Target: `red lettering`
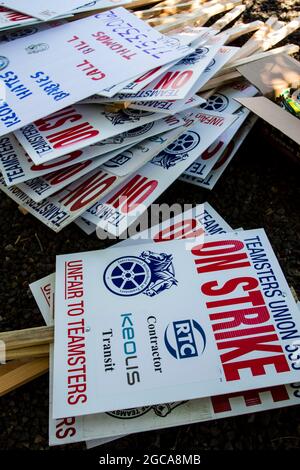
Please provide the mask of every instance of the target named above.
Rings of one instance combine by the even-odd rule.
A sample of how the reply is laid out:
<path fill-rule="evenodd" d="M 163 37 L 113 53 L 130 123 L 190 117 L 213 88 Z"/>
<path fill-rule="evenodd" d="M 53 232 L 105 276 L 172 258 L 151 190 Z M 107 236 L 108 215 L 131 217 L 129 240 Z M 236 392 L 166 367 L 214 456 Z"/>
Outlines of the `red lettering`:
<path fill-rule="evenodd" d="M 283 352 L 282 348 L 280 344 L 265 344 L 278 341 L 278 337 L 276 333 L 272 334 L 254 337 L 233 339 L 228 341 L 223 341 L 218 343 L 217 346 L 219 350 L 232 349 L 232 350 L 225 353 L 221 354 L 221 358 L 222 364 L 228 362 L 255 351 L 276 352 Z"/>
<path fill-rule="evenodd" d="M 225 395 L 211 397 L 211 402 L 215 413 L 228 412 L 232 410 L 230 402 L 230 398 L 241 397 L 243 398 L 247 407 L 256 406 L 262 403 L 261 399 L 259 394 L 265 392 L 270 392 L 272 396 L 274 402 L 284 401 L 289 399 L 289 396 L 285 386 L 283 385 L 269 388 L 264 388 L 256 390 L 250 390 L 243 392 L 237 392 Z"/>
<path fill-rule="evenodd" d="M 66 180 L 71 178 L 85 168 L 89 166 L 92 162 L 92 160 L 88 160 L 71 166 L 66 168 L 49 174 L 49 175 L 45 176 L 45 180 L 49 182 L 52 185 L 57 185 L 61 183 Z"/>
<path fill-rule="evenodd" d="M 205 273 L 209 272 L 247 267 L 251 265 L 248 260 L 247 253 L 234 253 L 243 249 L 245 244 L 238 240 L 220 240 L 222 241 L 206 242 L 202 245 L 198 245 L 191 250 L 192 254 L 201 258 L 194 260 L 197 267 L 197 273 Z M 211 256 L 206 257 L 207 255 Z"/>
<path fill-rule="evenodd" d="M 208 160 L 217 154 L 218 151 L 223 147 L 224 143 L 222 140 L 220 140 L 213 144 L 204 152 L 203 152 L 201 156 L 202 160 Z"/>
<path fill-rule="evenodd" d="M 135 83 L 139 83 L 145 80 L 150 77 L 160 69 L 161 69 L 161 66 L 157 67 L 151 70 L 138 78 L 133 82 Z"/>
<path fill-rule="evenodd" d="M 138 207 L 138 205 L 142 204 L 153 191 L 157 187 L 158 183 L 156 180 L 148 180 L 147 178 L 140 175 L 135 175 L 129 182 L 113 195 L 111 199 L 106 202 L 111 205 L 115 208 L 119 208 L 122 213 L 128 213 L 132 211 Z"/>
<path fill-rule="evenodd" d="M 290 369 L 285 357 L 282 353 L 281 355 L 271 356 L 259 358 L 243 361 L 232 362 L 227 364 L 223 364 L 223 368 L 226 380 L 230 381 L 235 380 L 239 380 L 240 378 L 239 370 L 242 369 L 250 368 L 253 376 L 265 375 L 266 373 L 264 366 L 269 365 L 273 365 L 278 373 L 288 372 Z"/>
<path fill-rule="evenodd" d="M 85 122 L 67 129 L 51 134 L 47 136 L 48 141 L 53 145 L 53 148 L 63 148 L 67 146 L 72 145 L 81 141 L 89 139 L 98 135 L 99 131 L 95 129 L 87 122 Z"/>
<path fill-rule="evenodd" d="M 234 143 L 232 140 L 228 145 L 219 159 L 216 163 L 213 168 L 213 170 L 215 170 L 221 167 L 227 160 L 230 156 L 234 148 Z"/>
<path fill-rule="evenodd" d="M 62 126 L 64 124 L 69 121 L 71 122 L 75 122 L 81 119 L 83 117 L 77 113 L 75 109 L 71 107 L 67 107 L 67 108 L 52 114 L 47 117 L 35 121 L 35 125 L 37 126 L 39 131 L 43 131 L 55 129 Z M 49 123 L 54 120 L 54 119 L 58 119 L 52 124 Z"/>
<path fill-rule="evenodd" d="M 72 161 L 77 158 L 81 156 L 83 152 L 80 150 L 78 150 L 67 154 L 62 157 L 57 161 L 45 163 L 37 165 L 32 165 L 31 170 L 34 171 L 41 171 L 47 169 L 54 168 L 60 166 L 64 164 Z"/>
<path fill-rule="evenodd" d="M 160 231 L 153 239 L 156 242 L 160 242 L 177 239 L 181 239 L 192 238 L 200 236 L 204 234 L 205 232 L 202 227 L 196 228 L 198 224 L 195 219 L 186 219 L 173 224 L 165 229 Z"/>
<path fill-rule="evenodd" d="M 107 173 L 100 171 L 95 174 L 74 188 L 71 192 L 69 191 L 61 198 L 59 202 L 64 203 L 65 206 L 70 205 L 70 211 L 75 211 L 80 209 L 85 206 L 87 206 L 102 195 L 116 181 L 117 177 L 115 176 L 108 176 Z"/>

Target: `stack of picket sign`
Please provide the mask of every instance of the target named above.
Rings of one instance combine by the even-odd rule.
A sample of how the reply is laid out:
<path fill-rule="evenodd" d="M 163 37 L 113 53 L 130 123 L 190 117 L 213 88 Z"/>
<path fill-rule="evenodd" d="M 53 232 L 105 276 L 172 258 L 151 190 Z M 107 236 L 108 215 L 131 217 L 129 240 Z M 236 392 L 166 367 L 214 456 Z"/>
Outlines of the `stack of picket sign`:
<path fill-rule="evenodd" d="M 170 7 L 168 0 L 148 10 L 132 13 L 122 8 L 106 11 L 75 21 L 42 23 L 29 28 L 17 29 L 3 33 L 1 42 L 0 77 L 4 84 L 0 110 L 0 168 L 2 173 L 0 188 L 20 206 L 57 232 L 73 221 L 90 234 L 96 227 L 115 236 L 124 232 L 177 177 L 211 190 L 257 119 L 241 104 L 253 99 L 258 90 L 242 78 L 236 67 L 252 66 L 257 59 L 284 57 L 298 51 L 298 46 L 289 45 L 266 51 L 299 26 L 299 19 L 286 24 L 273 17 L 266 22 L 239 23 L 227 28 L 245 9 L 240 0 L 227 1 L 191 2 L 176 5 L 172 0 Z M 255 31 L 254 35 L 240 48 L 229 45 L 237 37 Z M 67 2 L 58 2 L 66 11 L 56 10 L 51 3 L 53 17 L 68 12 Z M 202 26 L 212 17 L 223 12 L 228 12 L 209 27 Z M 23 11 L 34 16 L 34 12 L 22 1 Z M 17 0 L 8 0 L 4 5 L 16 8 Z M 98 2 L 93 7 L 109 8 L 109 3 Z M 46 19 L 39 13 L 35 12 L 37 22 Z M 142 3 L 132 2 L 130 8 Z"/>
<path fill-rule="evenodd" d="M 50 360 L 50 445 L 86 441 L 90 447 L 130 433 L 209 420 L 232 415 L 297 404 L 300 396 L 298 380 L 300 323 L 298 309 L 268 240 L 263 230 L 235 231 L 206 203 L 138 234 L 146 243 L 135 243 L 135 236 L 104 251 L 58 256 L 55 273 L 30 285 L 48 327 L 0 334 L 0 345 L 5 344 L 7 364 L 0 368 L 0 396 L 46 371 Z M 112 235 L 121 235 L 178 176 L 211 188 L 253 125 L 254 119 L 240 103 L 250 103 L 258 89 L 241 79 L 240 70 L 260 58 L 277 57 L 289 64 L 286 54 L 299 50 L 293 45 L 265 52 L 299 26 L 299 19 L 285 25 L 274 17 L 263 23 L 238 24 L 224 30 L 244 9 L 240 1 L 191 2 L 175 5 L 167 0 L 150 9 L 132 14 L 123 9 L 117 9 L 83 19 L 60 24 L 43 22 L 40 31 L 19 29 L 3 34 L 0 61 L 0 77 L 6 86 L 0 104 L 1 189 L 26 210 L 57 232 L 73 221 L 88 231 L 96 225 Z M 43 10 L 47 17 L 68 16 L 69 2 L 60 0 L 57 11 Z M 227 45 L 240 34 L 258 30 L 240 49 Z M 226 15 L 207 28 L 202 26 L 213 16 L 228 11 Z M 22 11 L 43 20 L 41 12 L 25 9 L 27 2 L 22 0 Z M 4 5 L 17 8 L 18 0 L 7 0 Z"/>
<path fill-rule="evenodd" d="M 8 364 L 0 367 L 0 396 L 47 371 L 50 359 L 49 440 L 50 446 L 85 441 L 88 448 L 134 433 L 205 421 L 299 404 L 300 396 L 299 369 L 299 337 L 300 323 L 299 310 L 264 231 L 260 229 L 234 231 L 207 202 L 177 215 L 105 250 L 57 256 L 56 272 L 31 284 L 30 288 L 48 326 L 0 334 L 0 340 L 6 343 Z"/>

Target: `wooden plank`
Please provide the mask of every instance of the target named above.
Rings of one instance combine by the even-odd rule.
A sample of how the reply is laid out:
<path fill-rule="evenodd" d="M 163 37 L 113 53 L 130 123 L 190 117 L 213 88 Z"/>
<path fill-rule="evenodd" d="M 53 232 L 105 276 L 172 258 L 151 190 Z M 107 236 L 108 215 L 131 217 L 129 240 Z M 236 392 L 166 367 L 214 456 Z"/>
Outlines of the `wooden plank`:
<path fill-rule="evenodd" d="M 22 214 L 23 215 L 27 215 L 28 213 L 28 211 L 23 207 L 19 205 L 18 208 L 18 209 Z"/>
<path fill-rule="evenodd" d="M 210 28 L 220 31 L 242 14 L 245 11 L 246 7 L 245 5 L 238 5 L 230 11 L 228 12 L 213 24 Z"/>
<path fill-rule="evenodd" d="M 41 358 L 29 361 L 10 371 L 0 377 L 0 397 L 19 387 L 36 378 L 48 371 L 49 365 L 49 358 Z"/>
<path fill-rule="evenodd" d="M 7 351 L 6 358 L 7 361 L 17 360 L 21 359 L 26 360 L 42 357 L 48 357 L 49 355 L 49 344 L 41 344 L 43 345 L 38 345 L 24 348 L 20 348 Z"/>
<path fill-rule="evenodd" d="M 224 31 L 224 34 L 228 35 L 228 37 L 226 40 L 225 44 L 229 44 L 231 42 L 244 35 L 249 33 L 254 32 L 261 28 L 264 24 L 262 21 L 259 20 L 248 23 L 244 24 L 244 23 L 239 24 L 229 29 Z"/>
<path fill-rule="evenodd" d="M 265 39 L 267 35 L 270 30 L 270 25 L 264 23 L 251 37 L 241 48 L 237 53 L 235 57 L 237 59 L 243 58 L 253 54 L 259 50 Z M 272 16 L 268 21 L 272 22 Z"/>
<path fill-rule="evenodd" d="M 160 2 L 158 6 L 162 7 L 165 6 L 175 6 L 183 3 L 183 0 L 165 0 L 167 1 Z M 208 2 L 204 0 L 194 0 L 193 3 L 200 5 L 201 5 L 209 3 L 216 3 L 220 0 L 213 0 L 210 2 Z"/>
<path fill-rule="evenodd" d="M 213 78 L 206 83 L 197 93 L 201 93 L 201 97 L 203 92 L 210 89 L 223 86 L 233 82 L 234 81 L 241 78 L 241 74 L 239 72 L 235 71 L 223 75 L 219 77 Z"/>
<path fill-rule="evenodd" d="M 291 21 L 281 28 L 277 30 L 275 30 L 269 33 L 259 49 L 264 51 L 269 49 L 298 29 L 299 29 L 300 25 L 300 15 L 299 17 Z"/>
<path fill-rule="evenodd" d="M 48 344 L 54 341 L 54 326 L 44 326 L 42 327 L 32 328 L 28 329 L 12 331 L 0 333 L 0 341 L 3 341 L 5 344 L 7 352 L 11 350 L 39 345 L 44 344 Z"/>
<path fill-rule="evenodd" d="M 180 15 L 175 15 L 172 17 L 160 18 L 156 18 L 148 20 L 148 23 L 152 26 L 157 28 L 160 32 L 167 33 L 179 27 L 196 24 L 200 26 L 204 25 L 210 18 L 218 14 L 232 9 L 236 6 L 242 3 L 242 0 L 231 0 L 230 2 L 226 2 L 226 4 L 218 3 L 212 6 L 208 7 L 204 7 L 197 9 L 193 12 L 189 13 L 184 13 Z"/>
<path fill-rule="evenodd" d="M 278 22 L 278 18 L 275 16 L 269 17 L 269 19 L 260 30 L 257 31 L 238 52 L 235 57 L 237 59 L 243 58 L 253 54 L 260 51 L 266 51 L 288 36 L 288 35 L 297 30 L 300 26 L 300 17 L 293 20 L 278 29 L 277 30 L 277 26 L 281 26 L 281 22 Z"/>
<path fill-rule="evenodd" d="M 245 58 L 240 59 L 229 62 L 213 77 L 215 78 L 225 74 L 229 72 L 233 72 L 236 67 L 258 60 L 271 56 L 283 53 L 290 55 L 296 54 L 300 49 L 298 45 L 293 44 L 289 44 L 284 46 L 267 51 L 257 53 Z"/>
<path fill-rule="evenodd" d="M 10 361 L 4 364 L 1 364 L 0 367 L 0 377 L 13 370 L 23 364 L 25 362 L 22 360 L 13 360 L 15 361 Z"/>

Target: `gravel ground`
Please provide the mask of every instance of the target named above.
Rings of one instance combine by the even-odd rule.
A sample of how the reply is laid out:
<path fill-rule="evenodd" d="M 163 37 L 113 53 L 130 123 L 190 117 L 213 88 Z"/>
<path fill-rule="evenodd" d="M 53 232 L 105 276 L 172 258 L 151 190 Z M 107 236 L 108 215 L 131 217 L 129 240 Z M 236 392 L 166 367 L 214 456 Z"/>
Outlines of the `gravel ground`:
<path fill-rule="evenodd" d="M 289 283 L 293 286 L 300 298 L 299 223 L 299 166 L 282 155 L 280 150 L 272 148 L 261 132 L 263 124 L 258 122 L 219 182 L 212 192 L 181 182 L 175 182 L 158 200 L 162 203 L 199 203 L 207 201 L 234 227 L 253 228 L 264 227 L 269 237 Z M 0 329 L 4 331 L 42 325 L 41 316 L 28 288 L 29 283 L 52 272 L 54 268 L 56 254 L 101 248 L 108 245 L 94 236 L 88 237 L 78 228 L 72 225 L 59 234 L 52 232 L 30 215 L 24 216 L 18 211 L 14 202 L 1 193 L 0 210 L 2 225 L 2 247 L 3 259 L 2 266 Z M 283 409 L 147 433 L 147 452 L 157 453 L 161 448 L 175 451 L 179 448 L 184 448 L 188 454 L 191 449 L 206 450 L 300 449 L 299 407 Z M 0 399 L 0 449 L 48 449 L 48 377 L 44 376 Z M 283 21 L 295 17 L 297 1 L 247 1 L 248 10 L 245 14 L 245 19 L 266 19 L 275 12 Z M 131 439 L 125 438 L 103 447 L 100 452 L 120 453 L 137 450 L 145 450 L 145 434 L 140 434 Z M 299 32 L 290 37 L 289 42 L 299 42 Z M 80 443 L 67 448 L 73 449 L 84 448 Z"/>

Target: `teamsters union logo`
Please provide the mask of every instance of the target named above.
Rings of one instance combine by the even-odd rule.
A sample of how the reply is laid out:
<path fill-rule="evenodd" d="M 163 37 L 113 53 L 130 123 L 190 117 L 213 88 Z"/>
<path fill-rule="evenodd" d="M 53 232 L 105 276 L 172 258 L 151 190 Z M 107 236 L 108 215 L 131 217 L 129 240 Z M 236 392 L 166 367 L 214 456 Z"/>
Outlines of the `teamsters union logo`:
<path fill-rule="evenodd" d="M 142 293 L 150 297 L 154 296 L 173 286 L 177 286 L 178 282 L 175 278 L 175 273 L 173 263 L 173 256 L 165 253 L 155 253 L 151 251 L 143 251 L 140 256 L 127 256 L 121 257 L 111 262 L 105 270 L 103 277 L 106 287 L 115 294 L 122 296 L 133 296 Z"/>
<path fill-rule="evenodd" d="M 130 123 L 138 122 L 142 117 L 149 116 L 153 113 L 140 110 L 130 109 L 124 109 L 117 112 L 103 112 L 103 115 L 114 125 L 118 125 L 123 124 L 126 122 L 132 122 Z"/>
<path fill-rule="evenodd" d="M 9 64 L 9 59 L 4 56 L 0 56 L 0 71 L 4 70 Z"/>
<path fill-rule="evenodd" d="M 225 110 L 228 106 L 229 102 L 229 99 L 224 95 L 220 93 L 215 93 L 215 94 L 208 98 L 208 100 L 204 103 L 200 105 L 200 108 L 206 110 L 210 111 L 221 112 Z"/>
<path fill-rule="evenodd" d="M 197 63 L 204 58 L 207 54 L 209 50 L 208 48 L 204 47 L 196 49 L 193 53 L 192 53 L 181 60 L 179 64 L 189 65 L 193 65 Z"/>
<path fill-rule="evenodd" d="M 169 145 L 166 149 L 161 152 L 156 156 L 152 158 L 151 163 L 162 167 L 166 169 L 173 167 L 178 163 L 187 159 L 190 151 L 194 149 L 200 142 L 200 138 L 199 134 L 193 131 L 189 131 L 181 136 L 174 142 Z"/>
<path fill-rule="evenodd" d="M 196 320 L 185 320 L 175 321 L 169 324 L 165 330 L 164 339 L 167 350 L 175 359 L 184 359 L 198 356 L 204 352 L 206 345 L 206 336 L 201 326 Z"/>
<path fill-rule="evenodd" d="M 37 44 L 32 44 L 26 47 L 25 49 L 28 54 L 35 54 L 41 52 L 42 52 L 49 49 L 49 45 L 45 43 L 39 43 Z"/>
<path fill-rule="evenodd" d="M 105 413 L 113 418 L 122 419 L 134 419 L 144 415 L 149 412 L 153 410 L 154 414 L 160 418 L 164 418 L 168 416 L 175 409 L 188 402 L 186 401 L 182 401 L 180 402 L 174 402 L 143 407 L 126 409 L 120 410 L 116 410 Z"/>

